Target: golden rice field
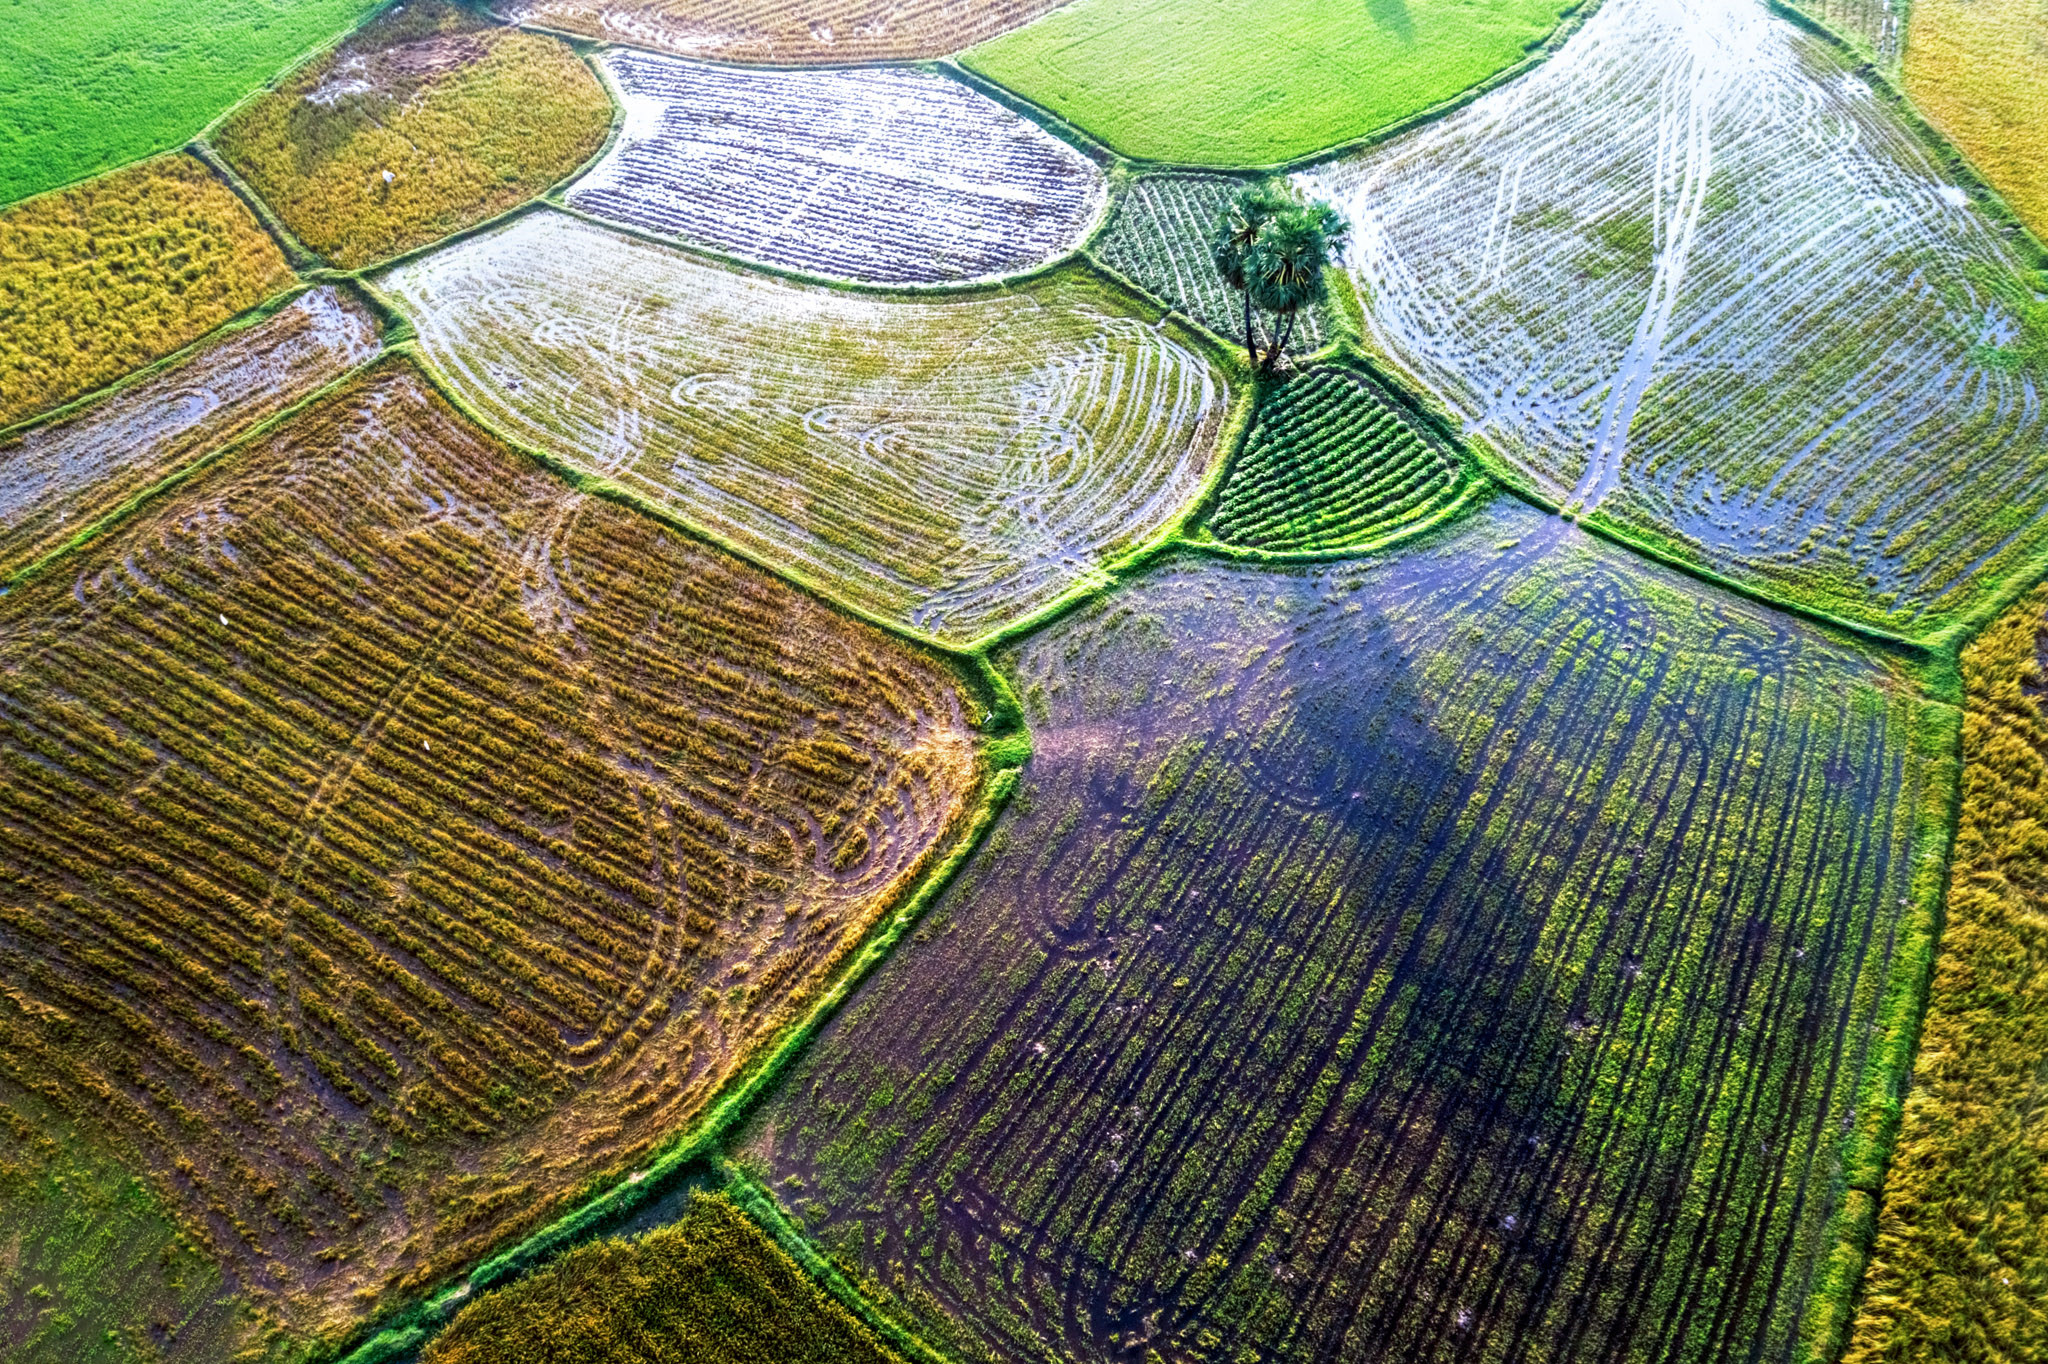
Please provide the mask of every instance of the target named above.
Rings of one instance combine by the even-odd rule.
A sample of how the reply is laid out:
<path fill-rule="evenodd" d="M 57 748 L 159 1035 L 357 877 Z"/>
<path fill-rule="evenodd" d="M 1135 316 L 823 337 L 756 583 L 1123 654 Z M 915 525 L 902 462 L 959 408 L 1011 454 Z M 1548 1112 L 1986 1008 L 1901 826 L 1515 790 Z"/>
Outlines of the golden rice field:
<path fill-rule="evenodd" d="M 235 194 L 194 157 L 175 153 L 24 202 L 0 213 L 0 426 L 71 400 L 177 349 L 286 286 L 291 274 L 282 253 Z"/>
<path fill-rule="evenodd" d="M 307 246 L 341 266 L 354 268 L 432 241 L 529 199 L 568 175 L 597 152 L 610 127 L 611 105 L 596 77 L 567 45 L 551 37 L 505 30 L 447 0 L 418 0 L 387 12 L 331 54 L 316 60 L 237 113 L 214 135 L 217 148 Z"/>
<path fill-rule="evenodd" d="M 1911 98 L 1978 168 L 2038 237 L 2048 238 L 2048 0 L 1912 0 L 1903 63 L 1904 86 Z"/>
<path fill-rule="evenodd" d="M 222 337 L 184 360 L 136 384 L 125 386 L 73 416 L 33 428 L 12 442 L 0 443 L 0 585 L 30 567 L 127 501 L 377 354 L 378 323 L 358 301 L 328 285 L 306 293 L 261 322 Z"/>
<path fill-rule="evenodd" d="M 456 418 L 403 362 L 389 362 L 0 603 L 0 1105 L 18 1114 L 0 1152 L 63 1128 L 129 1166 L 207 1260 L 297 1335 L 330 1336 L 481 1255 L 680 1128 L 805 999 L 920 871 L 960 817 L 977 783 L 972 705 L 941 666 L 770 578 L 619 507 L 578 494 Z"/>
<path fill-rule="evenodd" d="M 1963 733 L 1962 803 L 1941 950 L 1897 1152 L 1888 1179 L 1862 1310 L 1845 1364 L 1917 1360 L 2027 1361 L 2048 1358 L 2048 1127 L 2041 1122 L 2048 1062 L 2048 853 L 2048 719 L 2041 706 L 2047 679 L 2041 652 L 2048 592 L 2037 589 L 1995 623 L 1962 656 L 1968 702 Z"/>

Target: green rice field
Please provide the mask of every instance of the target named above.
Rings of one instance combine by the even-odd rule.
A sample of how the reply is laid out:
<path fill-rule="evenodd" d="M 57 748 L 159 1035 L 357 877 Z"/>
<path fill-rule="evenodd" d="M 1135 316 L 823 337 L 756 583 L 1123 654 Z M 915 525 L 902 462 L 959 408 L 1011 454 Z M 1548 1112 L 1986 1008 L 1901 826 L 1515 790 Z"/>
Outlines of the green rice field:
<path fill-rule="evenodd" d="M 1262 166 L 1283 163 L 1387 128 L 1513 66 L 1555 29 L 1571 0 L 1217 0 L 1191 6 L 1181 0 L 1080 0 L 968 51 L 964 65 L 1064 117 L 1127 156 L 1208 166 Z"/>
<path fill-rule="evenodd" d="M 183 143 L 235 102 L 270 79 L 308 50 L 334 38 L 374 6 L 371 0 L 0 0 L 0 205 Z"/>

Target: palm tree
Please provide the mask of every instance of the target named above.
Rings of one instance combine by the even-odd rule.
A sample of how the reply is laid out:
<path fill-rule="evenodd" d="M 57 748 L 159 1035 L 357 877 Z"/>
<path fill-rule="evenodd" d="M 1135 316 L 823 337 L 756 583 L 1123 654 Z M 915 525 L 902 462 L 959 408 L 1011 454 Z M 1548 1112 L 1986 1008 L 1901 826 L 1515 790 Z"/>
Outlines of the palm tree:
<path fill-rule="evenodd" d="M 1246 274 L 1247 257 L 1269 224 L 1292 206 L 1279 187 L 1268 181 L 1244 186 L 1227 202 L 1220 218 L 1212 255 L 1216 267 L 1227 285 L 1244 295 L 1244 324 L 1248 361 L 1256 367 L 1258 358 L 1252 313 L 1253 302 Z"/>
<path fill-rule="evenodd" d="M 1247 302 L 1285 318 L 1284 327 L 1277 327 L 1263 367 L 1270 372 L 1286 346 L 1301 310 L 1321 304 L 1327 294 L 1323 272 L 1348 233 L 1348 227 L 1333 206 L 1319 202 L 1304 206 L 1288 206 L 1270 218 L 1244 255 L 1242 270 Z"/>

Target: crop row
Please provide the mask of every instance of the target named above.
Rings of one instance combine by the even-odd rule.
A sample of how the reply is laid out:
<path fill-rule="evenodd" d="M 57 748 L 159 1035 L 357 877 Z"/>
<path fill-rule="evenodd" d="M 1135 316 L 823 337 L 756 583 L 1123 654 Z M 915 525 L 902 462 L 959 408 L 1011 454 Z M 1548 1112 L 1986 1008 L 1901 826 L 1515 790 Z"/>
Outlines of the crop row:
<path fill-rule="evenodd" d="M 191 155 L 165 156 L 25 202 L 0 213 L 0 425 L 6 425 L 112 382 L 144 364 L 176 350 L 287 285 L 291 273 L 281 252 L 234 193 Z"/>
<path fill-rule="evenodd" d="M 2048 597 L 2037 590 L 2000 619 L 1965 652 L 1962 801 L 1939 956 L 1895 1157 L 1885 1179 L 1878 1232 L 1847 1364 L 1913 1359 L 2023 1361 L 2048 1357 L 2048 1134 L 2041 1120 L 2042 1082 L 2048 1071 L 2048 977 L 2039 969 L 2048 940 L 2048 850 L 2040 832 L 2048 823 L 2048 720 L 2043 714 L 2042 628 Z"/>
<path fill-rule="evenodd" d="M 1789 1355 L 1841 1201 L 1841 1164 L 1899 923 L 1947 791 L 1907 679 L 1780 616 L 1651 571 L 1558 520 L 1500 502 L 1455 537 L 1401 557 L 1289 574 L 1178 560 L 1018 646 L 1010 665 L 1035 729 L 1027 778 L 977 862 L 798 1064 L 741 1138 L 812 1235 L 933 1339 L 969 1359 L 1717 1361 Z"/>
<path fill-rule="evenodd" d="M 1363 283 L 1374 336 L 1542 487 L 1715 569 L 1773 585 L 1813 605 L 1913 635 L 1935 636 L 2043 552 L 2048 525 L 2034 514 L 2048 499 L 2048 313 L 1999 228 L 1941 175 L 1926 146 L 1826 42 L 1769 13 L 1764 0 L 1612 0 L 1546 64 L 1445 119 L 1304 177 L 1313 190 L 1347 205 L 1355 233 L 1348 259 Z"/>
<path fill-rule="evenodd" d="M 571 205 L 605 218 L 781 267 L 844 279 L 893 283 L 960 280 L 1015 272 L 1071 252 L 1092 226 L 1106 197 L 1103 176 L 1086 157 L 1026 119 L 956 81 L 923 71 L 769 72 L 707 66 L 641 52 L 614 50 L 602 59 L 623 96 L 627 120 L 618 146 L 568 193 Z"/>
<path fill-rule="evenodd" d="M 1258 418 L 1209 518 L 1209 530 L 1223 542 L 1271 550 L 1318 550 L 1367 543 L 1448 505 L 1468 482 L 1463 463 L 1424 434 L 1360 372 L 1322 365 L 1284 383 L 1263 400 Z"/>
<path fill-rule="evenodd" d="M 709 59 L 775 64 L 826 65 L 942 57 L 1031 20 L 1062 0 L 894 0 L 497 0 L 496 10 L 507 19 Z"/>
<path fill-rule="evenodd" d="M 75 416 L 34 429 L 0 448 L 0 582 L 55 548 L 121 502 L 375 356 L 379 346 L 377 325 L 361 306 L 328 285 L 301 296 L 269 318 L 227 336 L 172 368 L 122 389 Z"/>
<path fill-rule="evenodd" d="M 879 1345 L 723 1193 L 697 1193 L 677 1220 L 634 1240 L 617 1239 L 584 1245 L 511 1286 L 486 1295 L 465 1309 L 422 1355 L 422 1364 L 654 1364 L 683 1360 L 701 1364 L 892 1364 L 897 1358 Z"/>
<path fill-rule="evenodd" d="M 1231 196 L 1248 183 L 1241 178 L 1209 174 L 1171 172 L 1139 176 L 1121 191 L 1104 231 L 1091 247 L 1091 253 L 1105 265 L 1217 334 L 1242 343 L 1245 333 L 1242 295 L 1227 289 L 1213 263 L 1210 251 L 1224 208 Z M 1292 355 L 1306 355 L 1321 347 L 1329 330 L 1325 304 L 1299 316 L 1287 348 Z M 1264 332 L 1270 319 L 1259 318 L 1262 346 L 1271 340 Z"/>
<path fill-rule="evenodd" d="M 461 396 L 502 432 L 625 484 L 852 603 L 952 639 L 971 639 L 1098 577 L 1103 563 L 1169 525 L 1193 499 L 1214 459 L 1230 393 L 1222 372 L 1085 270 L 1073 269 L 1016 289 L 915 301 L 882 299 L 725 268 L 544 210 L 394 270 L 379 281 L 416 321 L 425 350 Z"/>
<path fill-rule="evenodd" d="M 432 241 L 533 197 L 595 155 L 608 133 L 612 106 L 596 78 L 567 45 L 552 37 L 508 31 L 448 0 L 414 0 L 388 10 L 335 51 L 320 57 L 238 111 L 214 136 L 219 150 L 305 244 L 343 267 L 358 267 Z"/>
<path fill-rule="evenodd" d="M 64 580 L 45 577 L 0 600 L 0 1098 L 29 1098 L 147 1176 L 206 1250 L 298 1332 L 346 1332 L 365 1307 L 440 1279 L 686 1123 L 915 877 L 970 798 L 976 768 L 965 705 L 943 670 L 772 579 L 612 505 L 578 495 L 462 424 L 407 366 L 387 364 L 81 552 Z"/>

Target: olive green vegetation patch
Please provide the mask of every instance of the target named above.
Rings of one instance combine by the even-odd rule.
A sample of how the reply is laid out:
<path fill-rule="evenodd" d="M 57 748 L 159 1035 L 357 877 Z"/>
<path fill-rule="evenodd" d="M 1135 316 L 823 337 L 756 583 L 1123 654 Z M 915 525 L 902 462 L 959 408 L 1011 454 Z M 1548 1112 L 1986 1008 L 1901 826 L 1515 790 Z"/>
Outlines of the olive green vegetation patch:
<path fill-rule="evenodd" d="M 0 202 L 7 203 L 183 143 L 221 112 L 304 52 L 339 33 L 371 7 L 370 0 L 0 0 Z"/>
<path fill-rule="evenodd" d="M 1222 542 L 1270 551 L 1318 551 L 1365 544 L 1440 513 L 1461 495 L 1476 476 L 1460 456 L 1431 439 L 1369 376 L 1343 365 L 1319 365 L 1269 390 L 1262 400 L 1256 425 L 1222 489 L 1208 528 Z"/>
<path fill-rule="evenodd" d="M 465 1309 L 422 1356 L 422 1364 L 639 1364 L 684 1360 L 697 1364 L 898 1364 L 897 1357 L 876 1342 L 723 1194 L 698 1194 L 679 1221 L 633 1240 L 588 1243 L 508 1288 L 487 1294 Z"/>
<path fill-rule="evenodd" d="M 1275 165 L 1367 135 L 1459 94 L 1520 60 L 1553 30 L 1572 0 L 1218 0 L 1195 6 L 1180 0 L 1079 0 L 1022 29 L 976 47 L 962 58 L 964 64 L 1070 120 L 1129 156 L 1212 166 Z"/>
<path fill-rule="evenodd" d="M 438 239 L 530 199 L 575 170 L 602 146 L 610 126 L 611 104 L 598 80 L 567 45 L 551 37 L 507 30 L 448 0 L 415 0 L 382 16 L 334 52 L 309 65 L 229 119 L 213 139 L 220 152 L 306 245 L 344 268 L 358 267 Z"/>

